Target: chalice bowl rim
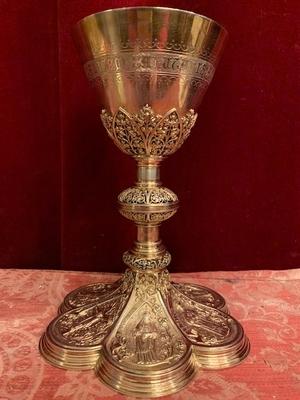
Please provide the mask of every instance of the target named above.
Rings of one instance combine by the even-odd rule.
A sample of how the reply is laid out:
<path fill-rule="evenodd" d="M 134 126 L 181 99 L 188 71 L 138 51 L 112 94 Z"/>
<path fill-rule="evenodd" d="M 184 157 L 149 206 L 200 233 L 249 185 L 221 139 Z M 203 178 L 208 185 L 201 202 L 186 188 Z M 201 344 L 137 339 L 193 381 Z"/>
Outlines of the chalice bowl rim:
<path fill-rule="evenodd" d="M 205 20 L 214 24 L 220 28 L 224 32 L 226 36 L 228 36 L 228 32 L 224 25 L 220 24 L 219 22 L 214 19 L 201 14 L 196 13 L 192 11 L 172 7 L 152 6 L 132 6 L 128 7 L 124 7 L 112 8 L 90 14 L 82 18 L 75 24 L 74 28 L 79 27 L 82 23 L 99 15 L 103 15 L 107 13 L 114 13 L 122 11 L 134 11 L 147 10 L 152 11 L 150 10 L 155 10 L 178 13 L 185 13 L 192 16 Z"/>

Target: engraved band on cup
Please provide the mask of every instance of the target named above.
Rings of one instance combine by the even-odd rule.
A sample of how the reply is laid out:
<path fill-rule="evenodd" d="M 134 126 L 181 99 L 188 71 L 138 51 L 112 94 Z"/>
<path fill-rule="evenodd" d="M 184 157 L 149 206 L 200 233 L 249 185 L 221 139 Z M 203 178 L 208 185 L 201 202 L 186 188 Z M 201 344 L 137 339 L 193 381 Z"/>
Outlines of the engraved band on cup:
<path fill-rule="evenodd" d="M 195 79 L 201 80 L 208 84 L 209 84 L 213 77 L 215 69 L 211 63 L 203 59 L 184 55 L 177 55 L 173 53 L 169 53 L 165 52 L 161 53 L 148 51 L 136 54 L 132 52 L 125 52 L 113 55 L 104 55 L 89 61 L 85 63 L 84 68 L 88 79 L 93 80 L 106 74 L 128 72 L 153 73 L 177 75 L 187 75 Z"/>

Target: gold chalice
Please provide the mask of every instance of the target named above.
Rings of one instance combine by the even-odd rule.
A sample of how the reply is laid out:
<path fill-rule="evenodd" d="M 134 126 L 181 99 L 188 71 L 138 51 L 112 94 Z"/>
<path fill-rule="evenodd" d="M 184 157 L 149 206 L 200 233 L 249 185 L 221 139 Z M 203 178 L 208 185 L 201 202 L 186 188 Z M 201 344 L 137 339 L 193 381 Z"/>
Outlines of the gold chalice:
<path fill-rule="evenodd" d="M 179 148 L 189 135 L 197 117 L 195 111 L 212 79 L 226 36 L 226 30 L 213 20 L 187 11 L 157 7 L 132 7 L 105 11 L 89 16 L 78 22 L 74 32 L 87 77 L 97 88 L 102 106 L 101 119 L 110 137 L 119 148 L 136 159 L 138 168 L 136 184 L 122 192 L 118 198 L 120 213 L 137 225 L 137 239 L 132 249 L 124 253 L 123 260 L 127 268 L 122 278 L 113 284 L 95 283 L 78 289 L 67 295 L 59 310 L 59 316 L 52 321 L 40 341 L 40 351 L 47 361 L 58 367 L 74 369 L 94 369 L 100 380 L 119 392 L 140 397 L 156 397 L 175 392 L 183 388 L 193 377 L 198 368 L 215 369 L 234 366 L 242 361 L 249 353 L 249 343 L 240 324 L 229 314 L 223 297 L 212 290 L 195 284 L 170 283 L 167 268 L 172 258 L 159 238 L 159 225 L 175 214 L 179 204 L 176 194 L 161 185 L 159 173 L 160 162 Z"/>

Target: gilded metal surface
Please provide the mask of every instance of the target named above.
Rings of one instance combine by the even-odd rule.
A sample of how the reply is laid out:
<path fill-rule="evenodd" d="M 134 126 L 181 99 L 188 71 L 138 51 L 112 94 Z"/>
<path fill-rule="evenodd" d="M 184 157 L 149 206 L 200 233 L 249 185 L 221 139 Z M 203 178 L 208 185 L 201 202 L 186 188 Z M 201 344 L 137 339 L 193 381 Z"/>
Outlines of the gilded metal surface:
<path fill-rule="evenodd" d="M 141 212 L 141 210 L 137 211 L 127 210 L 129 209 L 123 208 L 119 210 L 121 214 L 128 219 L 135 222 L 136 223 L 156 223 L 158 224 L 170 218 L 176 213 L 177 209 L 178 208 L 171 210 L 163 210 L 159 211 L 157 210 L 153 210 L 150 212 Z"/>
<path fill-rule="evenodd" d="M 130 204 L 139 205 L 162 205 L 166 204 L 170 205 L 178 203 L 178 199 L 177 195 L 168 188 L 160 187 L 133 187 L 123 191 L 119 196 L 118 199 L 121 204 L 127 204 L 132 205 Z"/>
<path fill-rule="evenodd" d="M 40 343 L 41 352 L 48 361 L 54 365 L 72 369 L 89 369 L 96 366 L 96 373 L 103 382 L 110 385 L 114 382 L 114 387 L 124 394 L 134 394 L 142 397 L 163 395 L 174 390 L 174 380 L 178 383 L 177 390 L 186 384 L 194 375 L 198 367 L 210 369 L 223 368 L 237 364 L 246 356 L 249 350 L 249 345 L 241 326 L 237 321 L 226 313 L 225 301 L 220 295 L 210 289 L 195 284 L 171 283 L 166 269 L 158 272 L 127 270 L 123 278 L 114 285 L 108 284 L 106 295 L 103 284 L 88 285 L 71 292 L 65 300 L 70 307 L 71 303 L 74 307 L 57 317 L 49 326 Z M 147 378 L 147 385 L 137 379 L 137 370 L 139 375 Z M 75 307 L 84 301 L 86 295 L 87 304 L 79 307 Z M 97 299 L 98 285 L 101 289 Z"/>
<path fill-rule="evenodd" d="M 187 297 L 191 300 L 204 305 L 219 309 L 224 312 L 229 313 L 226 305 L 225 300 L 222 296 L 211 289 L 195 284 L 187 283 L 176 283 L 172 282 L 175 289 Z"/>
<path fill-rule="evenodd" d="M 163 187 L 155 186 L 148 187 L 139 184 L 138 186 L 129 188 L 123 191 L 118 197 L 119 205 L 119 211 L 124 217 L 137 223 L 146 223 L 159 224 L 173 216 L 177 211 L 179 204 L 178 197 L 169 189 Z"/>
<path fill-rule="evenodd" d="M 141 108 L 137 114 L 131 114 L 121 107 L 113 116 L 105 110 L 102 111 L 101 118 L 104 125 L 109 135 L 120 150 L 129 155 L 142 158 L 147 157 L 163 157 L 174 153 L 184 142 L 189 135 L 192 127 L 194 126 L 197 116 L 191 108 L 184 116 L 180 117 L 176 109 L 171 109 L 164 115 L 155 114 L 150 106 L 146 105 Z"/>
<path fill-rule="evenodd" d="M 113 73 L 131 73 L 135 72 L 146 73 L 155 73 L 163 75 L 177 74 L 186 79 L 192 79 L 195 81 L 202 81 L 204 85 L 210 83 L 214 74 L 215 68 L 211 63 L 203 59 L 184 54 L 173 54 L 172 49 L 174 51 L 176 43 L 168 45 L 170 51 L 158 52 L 155 50 L 166 50 L 156 39 L 151 43 L 146 43 L 134 42 L 129 45 L 121 44 L 122 48 L 121 52 L 117 55 L 104 54 L 93 60 L 87 62 L 84 67 L 88 79 L 92 81 L 98 78 L 106 77 Z M 134 47 L 139 47 L 140 53 L 134 54 Z"/>
<path fill-rule="evenodd" d="M 68 294 L 59 309 L 59 314 L 49 325 L 40 342 L 40 351 L 49 362 L 54 365 L 65 368 L 80 369 L 88 369 L 93 368 L 98 358 L 102 344 L 103 338 L 107 336 L 110 328 L 118 317 L 124 307 L 132 289 L 133 281 L 132 273 L 128 270 L 122 279 L 113 284 L 92 284 L 79 288 Z"/>
<path fill-rule="evenodd" d="M 85 18 L 76 25 L 75 34 L 88 79 L 94 83 L 101 96 L 103 110 L 101 116 L 103 124 L 116 145 L 124 152 L 134 157 L 138 164 L 137 183 L 124 191 L 118 197 L 119 210 L 122 215 L 136 223 L 137 238 L 132 248 L 124 253 L 123 260 L 128 267 L 122 279 L 113 284 L 91 284 L 71 292 L 60 307 L 58 317 L 51 322 L 40 342 L 40 352 L 48 362 L 61 368 L 80 369 L 94 368 L 100 380 L 121 393 L 142 397 L 158 397 L 178 391 L 192 379 L 198 368 L 216 369 L 236 365 L 246 357 L 249 351 L 249 343 L 240 324 L 228 314 L 224 298 L 212 290 L 195 284 L 171 283 L 166 269 L 172 258 L 162 243 L 159 234 L 159 224 L 176 213 L 179 203 L 177 196 L 169 189 L 161 186 L 159 165 L 163 158 L 175 152 L 189 135 L 198 115 L 194 111 L 201 100 L 213 76 L 227 32 L 214 21 L 190 12 L 165 8 L 135 7 L 102 12 Z"/>
<path fill-rule="evenodd" d="M 120 292 L 121 282 L 122 281 L 118 281 L 112 284 L 98 283 L 89 285 L 81 288 L 81 287 L 71 292 L 67 295 L 59 309 L 59 313 L 63 313 L 67 311 L 75 308 L 80 307 L 97 302 L 102 300 L 106 300 L 111 297 L 116 296 Z"/>
<path fill-rule="evenodd" d="M 161 256 L 162 257 L 157 256 L 152 258 L 146 258 L 137 253 L 138 254 L 134 254 L 128 251 L 123 254 L 123 261 L 126 265 L 135 270 L 162 270 L 166 268 L 170 264 L 171 260 L 171 255 L 168 251 L 164 251 Z"/>
<path fill-rule="evenodd" d="M 122 107 L 130 114 L 137 114 L 147 103 L 156 114 L 164 115 L 170 110 L 175 108 L 181 117 L 191 109 L 196 109 L 213 77 L 226 37 L 226 30 L 212 19 L 186 11 L 157 7 L 133 7 L 124 9 L 117 9 L 95 14 L 81 20 L 75 28 L 75 37 L 87 77 L 96 87 L 101 97 L 101 102 L 109 113 L 114 114 Z"/>

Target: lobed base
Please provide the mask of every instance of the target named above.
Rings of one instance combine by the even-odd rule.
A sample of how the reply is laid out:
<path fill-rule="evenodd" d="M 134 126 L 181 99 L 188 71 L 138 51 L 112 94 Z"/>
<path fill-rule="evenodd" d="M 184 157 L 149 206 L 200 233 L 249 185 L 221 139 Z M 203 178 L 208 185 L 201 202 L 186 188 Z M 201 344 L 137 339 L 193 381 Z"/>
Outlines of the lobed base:
<path fill-rule="evenodd" d="M 249 343 L 241 325 L 229 315 L 224 298 L 213 290 L 198 285 L 186 283 L 170 283 L 167 270 L 146 272 L 128 269 L 120 280 L 112 284 L 98 283 L 81 287 L 68 294 L 59 309 L 59 314 L 49 325 L 40 342 L 40 352 L 49 363 L 57 367 L 76 370 L 95 369 L 96 374 L 101 381 L 113 389 L 121 393 L 138 397 L 158 397 L 179 391 L 192 379 L 198 369 L 217 369 L 231 367 L 241 362 L 249 352 Z"/>

